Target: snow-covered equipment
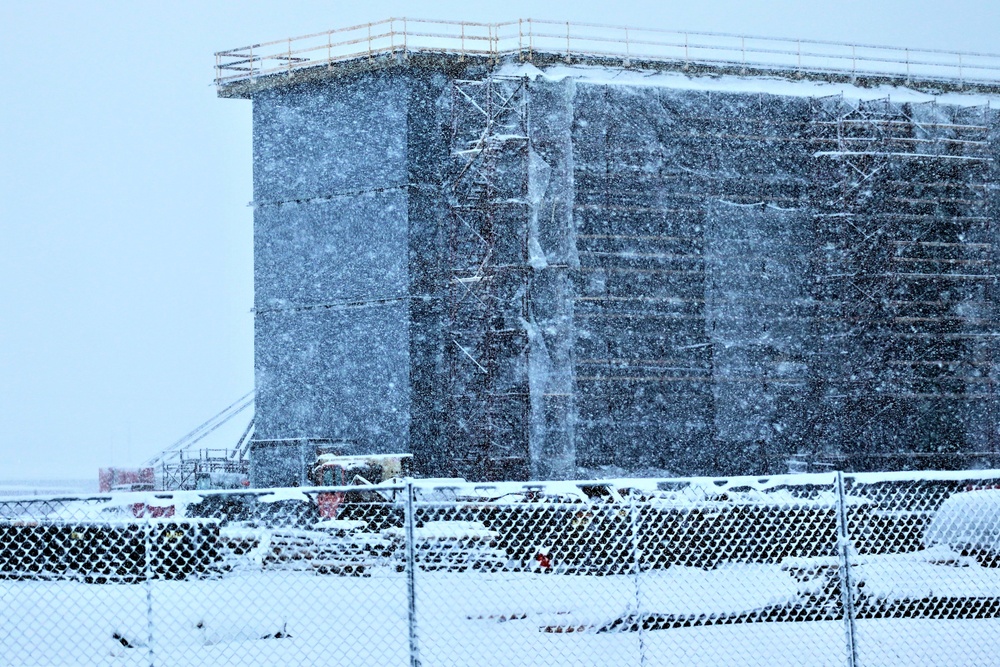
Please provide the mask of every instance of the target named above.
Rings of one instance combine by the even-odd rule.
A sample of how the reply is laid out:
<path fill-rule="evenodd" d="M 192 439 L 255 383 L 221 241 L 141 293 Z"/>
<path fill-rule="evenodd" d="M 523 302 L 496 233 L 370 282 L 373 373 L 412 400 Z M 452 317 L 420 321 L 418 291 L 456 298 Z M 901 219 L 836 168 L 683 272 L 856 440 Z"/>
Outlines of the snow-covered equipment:
<path fill-rule="evenodd" d="M 387 454 L 363 456 L 349 456 L 327 453 L 320 454 L 309 472 L 309 478 L 314 486 L 339 486 L 350 485 L 363 487 L 409 475 L 411 454 Z M 317 494 L 317 501 L 321 516 L 326 519 L 336 519 L 345 499 L 364 502 L 371 501 L 371 493 L 336 491 Z"/>
<path fill-rule="evenodd" d="M 926 546 L 945 545 L 957 553 L 975 556 L 981 564 L 995 567 L 1000 566 L 1000 489 L 986 489 L 953 494 L 943 503 L 928 526 L 923 539 Z"/>
<path fill-rule="evenodd" d="M 217 520 L 170 519 L 76 520 L 0 521 L 0 578 L 23 579 L 78 579 L 88 583 L 133 582 L 151 578 L 178 579 L 201 576 L 211 572 L 219 559 L 219 528 Z"/>

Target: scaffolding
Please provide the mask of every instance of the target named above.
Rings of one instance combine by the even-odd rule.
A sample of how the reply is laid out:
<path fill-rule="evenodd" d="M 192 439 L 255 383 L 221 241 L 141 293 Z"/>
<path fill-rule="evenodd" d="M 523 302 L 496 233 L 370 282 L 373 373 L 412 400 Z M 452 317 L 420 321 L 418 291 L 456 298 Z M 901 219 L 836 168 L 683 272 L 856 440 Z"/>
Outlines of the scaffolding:
<path fill-rule="evenodd" d="M 249 459 L 236 456 L 234 450 L 226 449 L 201 449 L 194 452 L 179 452 L 177 457 L 167 462 L 163 462 L 156 471 L 157 490 L 185 490 L 223 488 L 238 488 L 245 485 L 243 481 L 249 479 Z"/>
<path fill-rule="evenodd" d="M 826 363 L 814 366 L 813 385 L 818 403 L 825 405 L 831 432 L 812 441 L 829 458 L 835 440 L 856 468 L 871 467 L 867 462 L 907 448 L 914 456 L 895 456 L 894 466 L 907 468 L 915 457 L 931 458 L 939 468 L 965 465 L 963 451 L 997 454 L 996 428 L 990 425 L 970 434 L 966 423 L 996 424 L 997 393 L 994 344 L 996 249 L 992 236 L 988 189 L 994 162 L 990 152 L 988 108 L 943 108 L 934 103 L 900 104 L 887 99 L 857 102 L 834 98 L 818 103 L 819 112 L 812 128 L 819 187 L 814 197 L 818 312 L 814 325 Z"/>
<path fill-rule="evenodd" d="M 527 233 L 528 87 L 524 78 L 490 75 L 481 80 L 457 80 L 452 83 L 450 153 L 452 170 L 448 189 L 449 235 L 446 341 L 449 417 L 446 435 L 449 473 L 475 480 L 519 479 L 528 476 L 529 398 L 527 376 L 527 340 L 523 322 L 527 319 Z"/>
<path fill-rule="evenodd" d="M 252 390 L 200 425 L 145 463 L 144 466 L 154 471 L 154 489 L 159 490 L 190 490 L 198 488 L 223 488 L 242 484 L 242 480 L 249 479 L 249 449 L 254 437 L 255 418 L 251 417 L 246 427 L 232 449 L 212 448 L 195 449 L 194 446 L 253 405 L 256 393 Z"/>

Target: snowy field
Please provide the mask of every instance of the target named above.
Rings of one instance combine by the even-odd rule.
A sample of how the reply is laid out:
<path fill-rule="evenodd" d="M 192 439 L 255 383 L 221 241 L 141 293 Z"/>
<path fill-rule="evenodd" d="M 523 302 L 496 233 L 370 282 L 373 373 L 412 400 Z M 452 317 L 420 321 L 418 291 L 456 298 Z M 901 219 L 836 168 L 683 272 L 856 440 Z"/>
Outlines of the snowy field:
<path fill-rule="evenodd" d="M 848 656 L 831 510 L 837 502 L 827 487 L 832 475 L 750 479 L 608 482 L 603 489 L 634 489 L 625 495 L 587 497 L 593 482 L 537 485 L 496 485 L 462 488 L 427 482 L 418 490 L 425 499 L 415 503 L 415 643 L 423 666 L 488 667 L 678 665 L 686 667 L 846 665 Z M 80 581 L 87 569 L 45 570 L 39 579 L 0 579 L 0 666 L 156 665 L 185 667 L 344 664 L 353 667 L 409 665 L 411 629 L 403 551 L 406 531 L 397 524 L 376 528 L 403 509 L 395 486 L 384 486 L 389 501 L 355 506 L 369 512 L 361 517 L 321 521 L 309 527 L 261 525 L 233 520 L 221 528 L 220 559 L 199 579 L 90 584 Z M 855 540 L 865 548 L 850 553 L 858 666 L 986 666 L 1000 663 L 1000 567 L 960 545 L 1000 549 L 1000 492 L 994 487 L 998 471 L 978 473 L 909 474 L 883 498 L 875 486 L 891 476 L 854 477 L 857 495 L 845 496 Z M 34 498 L 7 502 L 8 521 L 125 522 L 135 509 L 169 504 L 181 516 L 204 500 L 198 491 L 159 495 L 135 494 L 43 503 Z M 306 501 L 311 490 L 255 490 L 262 504 Z M 559 559 L 585 544 L 592 535 L 601 546 L 559 568 Z M 556 564 L 549 573 L 535 559 L 536 548 L 561 543 L 563 550 L 546 551 Z M 453 514 L 458 501 L 439 498 L 446 491 L 456 498 L 480 494 L 466 505 L 479 513 Z M 506 560 L 519 539 L 527 543 L 526 561 Z M 363 565 L 364 576 L 338 576 L 348 562 Z M 149 517 L 150 526 L 170 525 L 171 519 Z M 630 529 L 637 517 L 647 517 L 640 531 Z M 692 552 L 721 556 L 686 560 Z M 28 552 L 29 562 L 53 556 Z M 911 518 L 934 516 L 925 527 Z"/>
<path fill-rule="evenodd" d="M 97 481 L 92 479 L 31 480 L 8 480 L 0 479 L 0 498 L 13 497 L 92 494 L 97 492 L 98 488 Z"/>
<path fill-rule="evenodd" d="M 357 667 L 409 665 L 406 575 L 388 571 L 369 577 L 318 576 L 304 572 L 248 572 L 217 580 L 152 582 L 148 584 L 89 585 L 75 582 L 0 582 L 3 615 L 0 625 L 5 665 L 150 665 L 178 666 L 347 664 Z M 639 631 L 598 631 L 611 620 L 629 616 L 638 602 L 648 612 L 675 614 L 724 613 L 795 601 L 797 583 L 775 566 L 733 563 L 710 571 L 679 567 L 642 574 L 638 594 L 634 576 L 572 576 L 519 573 L 416 573 L 417 639 L 423 665 L 511 666 L 734 665 L 845 665 L 844 624 L 840 621 L 756 623 Z M 860 664 L 890 666 L 919 665 L 980 666 L 993 664 L 1000 637 L 1000 620 L 893 619 L 857 621 Z M 988 583 L 1000 592 L 1000 581 L 991 570 Z M 152 600 L 152 616 L 147 615 L 147 593 Z M 150 650 L 150 627 L 156 629 Z"/>

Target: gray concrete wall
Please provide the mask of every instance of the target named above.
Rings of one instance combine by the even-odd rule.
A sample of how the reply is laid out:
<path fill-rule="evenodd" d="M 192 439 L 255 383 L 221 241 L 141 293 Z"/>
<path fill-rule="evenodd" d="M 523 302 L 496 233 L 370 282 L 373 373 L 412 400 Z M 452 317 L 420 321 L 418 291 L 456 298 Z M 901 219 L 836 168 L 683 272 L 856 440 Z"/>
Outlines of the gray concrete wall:
<path fill-rule="evenodd" d="M 409 439 L 416 469 L 428 474 L 441 474 L 446 468 L 444 452 L 446 448 L 443 424 L 447 409 L 445 376 L 447 371 L 443 350 L 446 343 L 444 323 L 446 311 L 442 295 L 447 288 L 446 272 L 448 211 L 443 190 L 443 164 L 447 161 L 448 149 L 445 130 L 447 116 L 442 100 L 450 91 L 450 82 L 443 73 L 432 70 L 416 72 L 407 82 L 408 99 L 407 110 L 406 159 L 408 244 L 407 251 L 408 279 L 409 339 L 408 343 L 410 403 Z"/>
<path fill-rule="evenodd" d="M 408 100 L 405 83 L 394 77 L 373 76 L 314 85 L 308 84 L 259 92 L 254 98 L 255 300 L 255 355 L 257 398 L 256 440 L 278 440 L 308 437 L 354 440 L 365 452 L 408 451 L 410 422 L 409 205 L 407 162 L 407 126 Z"/>

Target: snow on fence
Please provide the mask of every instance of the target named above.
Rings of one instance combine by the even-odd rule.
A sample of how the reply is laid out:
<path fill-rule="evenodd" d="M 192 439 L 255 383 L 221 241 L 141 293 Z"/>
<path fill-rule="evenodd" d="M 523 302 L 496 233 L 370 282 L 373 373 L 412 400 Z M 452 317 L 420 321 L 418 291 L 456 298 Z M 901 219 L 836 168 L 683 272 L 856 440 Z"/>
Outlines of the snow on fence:
<path fill-rule="evenodd" d="M 683 66 L 705 66 L 744 70 L 843 75 L 964 84 L 1000 83 L 1000 54 L 908 48 L 815 40 L 797 40 L 723 33 L 690 32 L 584 23 L 520 19 L 511 22 L 489 23 L 393 18 L 386 20 L 216 52 L 216 85 L 221 87 L 274 74 L 291 74 L 300 69 L 324 66 L 332 68 L 338 62 L 408 56 L 415 53 L 434 53 L 495 59 L 512 56 L 526 62 L 555 57 L 571 62 L 591 60 L 614 61 L 626 66 L 636 63 L 671 63 Z"/>
<path fill-rule="evenodd" d="M 830 474 L 751 478 L 474 484 L 451 480 L 400 481 L 383 485 L 214 492 L 133 493 L 102 496 L 0 499 L 0 653 L 9 665 L 290 665 L 345 664 L 360 666 L 585 665 L 978 665 L 995 664 L 1000 627 L 1000 470 L 944 473 Z"/>

